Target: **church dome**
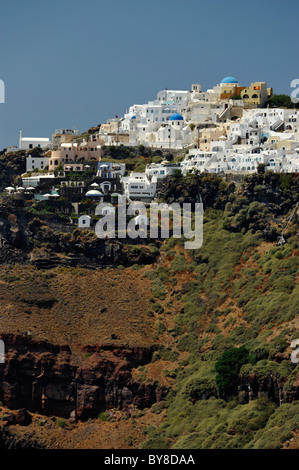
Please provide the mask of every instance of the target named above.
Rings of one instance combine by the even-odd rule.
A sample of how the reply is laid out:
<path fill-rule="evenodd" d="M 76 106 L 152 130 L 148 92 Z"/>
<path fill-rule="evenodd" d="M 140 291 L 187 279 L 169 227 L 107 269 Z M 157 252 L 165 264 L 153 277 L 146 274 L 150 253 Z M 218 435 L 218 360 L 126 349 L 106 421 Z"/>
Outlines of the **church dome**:
<path fill-rule="evenodd" d="M 92 189 L 94 190 L 90 190 L 86 192 L 86 196 L 95 196 L 99 197 L 100 196 L 105 196 L 99 192 L 101 191 L 96 190 Z"/>
<path fill-rule="evenodd" d="M 170 116 L 169 120 L 173 121 L 176 120 L 180 120 L 180 121 L 184 120 L 182 115 L 178 114 L 179 113 L 175 113 L 171 116 Z"/>
<path fill-rule="evenodd" d="M 228 76 L 224 78 L 221 82 L 221 84 L 233 84 L 231 83 L 237 84 L 238 82 L 234 77 Z"/>

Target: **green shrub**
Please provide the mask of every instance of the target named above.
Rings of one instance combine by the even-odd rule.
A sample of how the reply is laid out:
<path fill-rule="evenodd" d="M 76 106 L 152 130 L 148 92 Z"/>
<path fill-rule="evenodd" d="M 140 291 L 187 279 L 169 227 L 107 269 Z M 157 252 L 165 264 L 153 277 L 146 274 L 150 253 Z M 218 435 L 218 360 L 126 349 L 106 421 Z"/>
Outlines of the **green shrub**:
<path fill-rule="evenodd" d="M 186 259 L 186 258 L 182 256 L 178 256 L 172 261 L 170 265 L 170 269 L 172 273 L 178 273 L 186 271 L 189 269 L 190 269 L 190 265 Z"/>
<path fill-rule="evenodd" d="M 66 420 L 61 418 L 60 419 L 56 419 L 58 420 L 56 421 L 58 426 L 62 428 L 68 427 L 66 426 L 68 425 Z"/>
<path fill-rule="evenodd" d="M 156 302 L 153 306 L 153 308 L 154 312 L 158 314 L 162 314 L 164 312 L 164 308 L 160 303 Z"/>
<path fill-rule="evenodd" d="M 270 417 L 265 427 L 257 432 L 252 441 L 249 447 L 255 449 L 277 449 L 281 448 L 284 442 L 292 437 L 293 433 L 298 428 L 299 402 L 295 402 L 290 404 L 283 404 L 278 408 L 275 411 Z"/>
<path fill-rule="evenodd" d="M 158 335 L 163 334 L 166 330 L 167 332 L 167 328 L 164 322 L 160 321 L 159 321 L 156 328 L 157 332 Z"/>
<path fill-rule="evenodd" d="M 106 411 L 101 412 L 99 413 L 97 418 L 99 418 L 97 419 L 104 422 L 108 420 L 108 415 Z"/>

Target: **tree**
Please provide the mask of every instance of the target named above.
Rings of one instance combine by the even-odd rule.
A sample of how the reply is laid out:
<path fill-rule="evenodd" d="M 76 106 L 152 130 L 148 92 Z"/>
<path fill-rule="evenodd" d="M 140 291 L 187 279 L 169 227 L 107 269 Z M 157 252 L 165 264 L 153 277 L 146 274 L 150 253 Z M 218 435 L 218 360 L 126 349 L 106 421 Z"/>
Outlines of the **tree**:
<path fill-rule="evenodd" d="M 258 163 L 257 172 L 259 174 L 263 174 L 265 171 L 265 167 L 266 169 L 267 165 L 263 163 Z"/>
<path fill-rule="evenodd" d="M 138 152 L 139 152 L 141 156 L 143 156 L 145 152 L 145 146 L 142 144 L 141 143 L 138 147 Z"/>
<path fill-rule="evenodd" d="M 36 158 L 40 157 L 44 154 L 44 150 L 40 147 L 35 147 L 29 151 L 28 150 L 28 154 L 29 152 L 32 158 Z"/>
<path fill-rule="evenodd" d="M 181 170 L 177 169 L 176 169 L 173 174 L 174 177 L 176 178 L 180 178 L 182 175 Z"/>
<path fill-rule="evenodd" d="M 296 105 L 296 104 L 292 102 L 290 96 L 289 96 L 285 94 L 274 94 L 267 102 L 268 105 L 269 103 L 270 108 L 295 108 L 299 107 L 299 104 Z"/>
<path fill-rule="evenodd" d="M 226 398 L 236 394 L 238 389 L 239 379 L 239 374 L 241 367 L 249 361 L 249 351 L 243 346 L 239 348 L 233 348 L 223 353 L 219 360 L 215 363 L 215 369 L 217 373 L 216 380 L 220 395 Z"/>

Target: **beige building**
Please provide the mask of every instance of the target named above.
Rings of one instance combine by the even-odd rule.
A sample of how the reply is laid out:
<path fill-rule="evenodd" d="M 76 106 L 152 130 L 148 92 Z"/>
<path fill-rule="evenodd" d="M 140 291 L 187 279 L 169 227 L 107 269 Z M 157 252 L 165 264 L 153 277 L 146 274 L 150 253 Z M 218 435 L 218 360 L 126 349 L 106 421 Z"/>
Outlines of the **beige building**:
<path fill-rule="evenodd" d="M 210 151 L 211 149 L 211 145 L 210 147 L 211 142 L 221 140 L 221 136 L 227 138 L 227 127 L 226 125 L 222 125 L 216 128 L 206 128 L 199 131 L 199 149 L 202 151 Z M 198 147 L 198 137 L 196 137 L 195 142 L 196 147 Z"/>
<path fill-rule="evenodd" d="M 53 149 L 60 148 L 61 143 L 69 143 L 73 141 L 74 137 L 78 136 L 79 135 L 79 131 L 78 130 L 68 129 L 57 129 L 52 135 L 52 147 Z"/>
<path fill-rule="evenodd" d="M 106 133 L 110 133 L 117 132 L 117 130 L 120 124 L 116 121 L 110 121 L 112 122 L 101 124 L 100 128 L 101 132 Z"/>
<path fill-rule="evenodd" d="M 244 89 L 240 92 L 241 98 L 246 106 L 251 107 L 264 107 L 268 99 L 272 96 L 273 92 L 273 88 L 267 88 L 267 82 L 253 82 L 250 87 Z"/>
<path fill-rule="evenodd" d="M 276 136 L 270 135 L 268 140 L 269 144 L 273 144 L 271 146 L 272 149 L 281 150 L 285 150 L 289 151 L 293 150 L 298 147 L 298 141 L 291 139 L 283 139 L 282 141 L 280 136 Z"/>
<path fill-rule="evenodd" d="M 49 170 L 52 171 L 61 165 L 65 166 L 70 165 L 77 164 L 78 168 L 82 162 L 82 168 L 84 162 L 93 161 L 100 161 L 102 154 L 102 147 L 104 144 L 103 140 L 93 138 L 91 141 L 87 142 L 77 143 L 73 142 L 69 143 L 62 143 L 59 150 L 53 150 L 49 162 Z"/>

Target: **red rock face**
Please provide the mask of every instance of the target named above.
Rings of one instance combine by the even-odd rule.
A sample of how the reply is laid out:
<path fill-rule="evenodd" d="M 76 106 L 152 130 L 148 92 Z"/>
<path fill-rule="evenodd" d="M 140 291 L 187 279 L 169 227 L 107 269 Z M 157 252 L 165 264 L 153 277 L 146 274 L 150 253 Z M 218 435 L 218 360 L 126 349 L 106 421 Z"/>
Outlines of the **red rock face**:
<path fill-rule="evenodd" d="M 131 348 L 119 347 L 115 345 L 103 345 L 85 346 L 82 350 L 90 356 L 80 366 L 74 361 L 70 348 L 66 346 L 57 346 L 45 341 L 34 340 L 22 335 L 4 334 L 0 336 L 5 344 L 5 363 L 0 365 L 0 399 L 4 405 L 12 409 L 26 408 L 30 411 L 43 414 L 60 416 L 68 418 L 74 410 L 78 418 L 83 420 L 96 416 L 101 411 L 111 408 L 124 408 L 132 404 L 139 408 L 149 407 L 154 403 L 164 399 L 168 389 L 152 384 L 137 383 L 132 376 L 132 368 L 149 362 L 153 352 L 151 348 L 141 347 Z"/>
<path fill-rule="evenodd" d="M 250 374 L 252 375 L 242 377 L 240 382 L 239 393 L 239 403 L 247 403 L 252 400 L 265 396 L 266 396 L 278 405 L 285 403 L 291 403 L 299 399 L 299 383 L 298 379 L 291 385 L 290 390 L 286 391 L 285 392 L 284 387 L 286 380 L 282 380 L 272 375 L 267 376 L 262 379 L 258 378 L 255 374 Z"/>

